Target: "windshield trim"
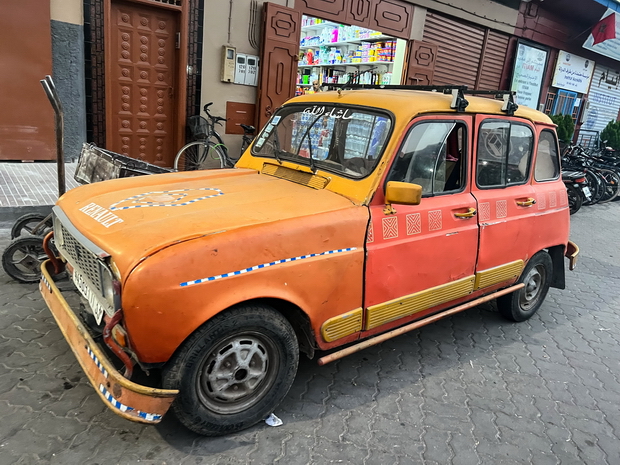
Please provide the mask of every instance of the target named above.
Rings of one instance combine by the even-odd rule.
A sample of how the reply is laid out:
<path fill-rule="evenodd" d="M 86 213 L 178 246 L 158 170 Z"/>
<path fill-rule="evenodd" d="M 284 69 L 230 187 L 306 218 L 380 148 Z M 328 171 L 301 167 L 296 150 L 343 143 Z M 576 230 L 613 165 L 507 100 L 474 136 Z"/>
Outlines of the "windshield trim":
<path fill-rule="evenodd" d="M 319 170 L 348 179 L 359 181 L 366 179 L 375 172 L 381 161 L 389 144 L 394 132 L 395 122 L 395 115 L 390 111 L 386 109 L 365 105 L 335 103 L 320 101 L 309 101 L 307 102 L 291 102 L 280 107 L 276 110 L 257 136 L 255 140 L 258 140 L 263 131 L 272 121 L 275 117 L 280 116 L 280 112 L 298 107 L 303 113 L 303 109 L 314 106 L 327 106 L 340 109 L 350 109 L 359 110 L 374 115 L 387 117 L 390 122 L 390 127 L 387 133 L 384 144 L 377 156 L 375 164 L 369 172 L 363 176 L 353 176 L 342 171 L 331 169 L 329 165 L 322 160 L 315 159 L 311 162 L 305 163 L 299 163 L 303 158 L 296 157 L 294 160 L 284 152 L 279 154 L 279 159 L 283 162 L 291 163 L 310 168 L 314 164 L 314 171 Z M 255 144 L 253 144 L 249 152 L 252 157 L 259 158 L 273 159 L 277 161 L 276 157 L 263 154 L 256 154 Z"/>

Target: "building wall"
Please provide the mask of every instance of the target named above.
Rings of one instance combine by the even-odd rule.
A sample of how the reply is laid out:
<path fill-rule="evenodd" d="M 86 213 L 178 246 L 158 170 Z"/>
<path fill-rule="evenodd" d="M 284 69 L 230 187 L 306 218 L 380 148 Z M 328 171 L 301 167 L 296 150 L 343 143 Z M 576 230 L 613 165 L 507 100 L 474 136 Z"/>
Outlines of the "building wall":
<path fill-rule="evenodd" d="M 50 0 L 52 45 L 53 76 L 64 110 L 64 148 L 65 160 L 75 160 L 79 155 L 82 145 L 86 140 L 86 110 L 84 64 L 84 38 L 82 0 Z"/>

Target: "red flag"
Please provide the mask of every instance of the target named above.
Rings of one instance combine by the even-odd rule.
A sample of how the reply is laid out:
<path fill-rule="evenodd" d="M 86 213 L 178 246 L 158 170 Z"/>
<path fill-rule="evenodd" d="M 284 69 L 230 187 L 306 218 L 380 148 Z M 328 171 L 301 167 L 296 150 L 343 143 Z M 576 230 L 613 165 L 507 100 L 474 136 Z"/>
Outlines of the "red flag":
<path fill-rule="evenodd" d="M 600 20 L 593 28 L 591 33 L 594 39 L 593 46 L 606 40 L 616 38 L 615 21 L 615 13 L 613 13 Z"/>

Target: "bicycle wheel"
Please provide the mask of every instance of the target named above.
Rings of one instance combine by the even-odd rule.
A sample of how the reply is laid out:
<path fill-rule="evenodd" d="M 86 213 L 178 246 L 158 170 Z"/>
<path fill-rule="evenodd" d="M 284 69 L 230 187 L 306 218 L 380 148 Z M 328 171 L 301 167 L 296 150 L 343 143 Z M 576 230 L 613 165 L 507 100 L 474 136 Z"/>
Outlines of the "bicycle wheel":
<path fill-rule="evenodd" d="M 174 165 L 174 169 L 178 171 L 186 171 L 202 169 L 215 169 L 224 167 L 225 159 L 225 153 L 218 145 L 211 142 L 195 141 L 187 144 L 181 148 L 175 158 Z"/>

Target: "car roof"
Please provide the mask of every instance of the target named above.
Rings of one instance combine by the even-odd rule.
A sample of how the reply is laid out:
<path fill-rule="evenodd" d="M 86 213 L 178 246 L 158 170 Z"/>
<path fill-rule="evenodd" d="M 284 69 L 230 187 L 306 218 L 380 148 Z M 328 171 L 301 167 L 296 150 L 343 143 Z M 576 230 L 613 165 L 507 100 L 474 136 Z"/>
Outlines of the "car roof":
<path fill-rule="evenodd" d="M 391 112 L 398 118 L 411 118 L 419 114 L 445 112 L 458 112 L 451 108 L 452 95 L 439 92 L 422 91 L 418 90 L 384 89 L 357 89 L 354 90 L 330 91 L 304 95 L 292 98 L 285 105 L 297 103 L 310 104 L 322 104 L 331 103 L 368 106 L 387 110 Z M 507 116 L 501 109 L 503 101 L 490 98 L 480 97 L 466 94 L 465 98 L 470 103 L 462 114 L 485 114 Z M 537 123 L 554 124 L 545 113 L 520 105 L 514 115 Z"/>

